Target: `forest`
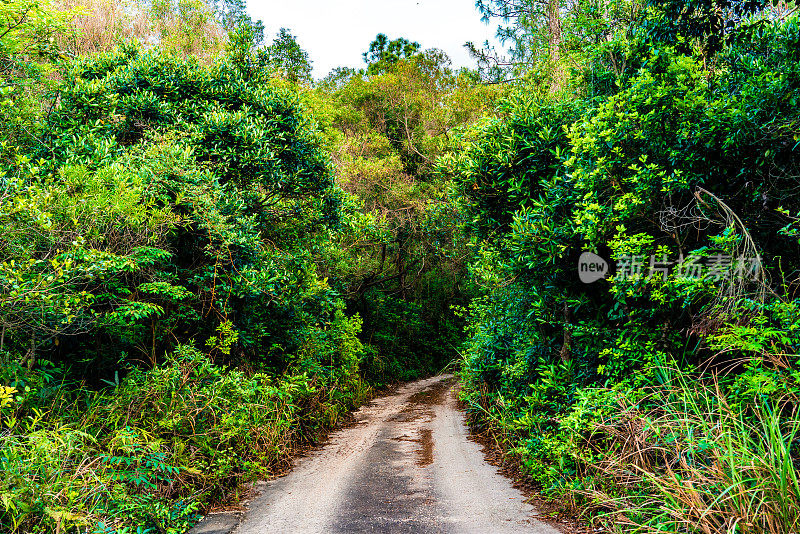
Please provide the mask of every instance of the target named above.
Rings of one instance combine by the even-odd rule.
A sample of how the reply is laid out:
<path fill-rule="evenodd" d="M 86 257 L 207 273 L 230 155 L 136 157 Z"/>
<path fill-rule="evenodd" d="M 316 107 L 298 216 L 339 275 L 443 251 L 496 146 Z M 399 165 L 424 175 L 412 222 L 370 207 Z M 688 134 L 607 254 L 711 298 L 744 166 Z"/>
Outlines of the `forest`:
<path fill-rule="evenodd" d="M 363 68 L 340 67 L 314 80 L 311 59 L 288 27 L 270 37 L 239 0 L 1 0 L 0 16 L 0 531 L 12 533 L 181 534 L 214 507 L 238 504 L 248 483 L 285 473 L 296 453 L 345 421 L 349 413 L 389 386 L 446 371 L 455 373 L 472 428 L 491 439 L 535 486 L 551 512 L 608 532 L 786 534 L 800 530 L 800 15 L 795 2 L 748 0 L 478 0 L 477 7 L 506 48 L 467 42 L 478 68 L 455 68 L 445 52 L 399 36 L 380 35 L 364 45 Z"/>

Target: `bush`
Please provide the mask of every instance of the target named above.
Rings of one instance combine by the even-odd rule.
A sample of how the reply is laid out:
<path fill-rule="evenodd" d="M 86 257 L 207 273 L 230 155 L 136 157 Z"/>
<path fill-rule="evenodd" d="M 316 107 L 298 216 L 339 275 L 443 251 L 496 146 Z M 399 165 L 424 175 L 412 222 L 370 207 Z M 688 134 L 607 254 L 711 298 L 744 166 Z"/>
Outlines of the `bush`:
<path fill-rule="evenodd" d="M 469 271 L 484 293 L 470 305 L 467 346 L 463 363 L 464 399 L 520 458 L 546 495 L 580 506 L 619 531 L 711 532 L 722 531 L 775 532 L 795 529 L 797 495 L 790 482 L 794 476 L 797 396 L 796 275 L 800 258 L 792 206 L 797 205 L 797 77 L 782 75 L 796 71 L 797 15 L 784 21 L 744 20 L 709 66 L 707 52 L 695 54 L 663 42 L 631 42 L 631 62 L 643 67 L 620 78 L 613 94 L 576 100 L 572 95 L 518 96 L 507 100 L 504 115 L 481 126 L 464 139 L 464 149 L 441 165 L 457 182 L 474 251 Z M 583 252 L 597 253 L 611 265 L 607 278 L 587 285 L 578 280 L 577 261 Z M 703 270 L 699 277 L 683 270 L 689 257 Z M 676 368 L 681 380 L 667 377 Z"/>
<path fill-rule="evenodd" d="M 233 498 L 243 482 L 276 475 L 289 467 L 289 458 L 298 445 L 313 440 L 321 431 L 338 423 L 345 412 L 359 405 L 370 391 L 361 381 L 331 382 L 305 374 L 276 377 L 261 373 L 246 375 L 243 371 L 218 366 L 192 346 L 182 346 L 161 366 L 150 370 L 133 369 L 118 387 L 103 394 L 84 391 L 69 403 L 57 396 L 48 404 L 18 408 L 12 424 L 6 401 L 2 421 L 10 430 L 0 438 L 0 464 L 2 468 L 0 526 L 12 532 L 79 532 L 89 528 L 101 532 L 184 532 L 196 520 L 203 505 Z"/>
<path fill-rule="evenodd" d="M 318 273 L 318 256 L 340 227 L 344 193 L 334 185 L 332 168 L 319 131 L 299 99 L 298 89 L 253 67 L 253 51 L 242 40 L 231 40 L 231 51 L 210 65 L 157 50 L 145 51 L 133 46 L 69 62 L 40 142 L 19 149 L 25 157 L 3 161 L 0 181 L 0 424 L 9 430 L 0 435 L 0 529 L 18 532 L 183 532 L 206 506 L 236 499 L 243 482 L 281 472 L 298 443 L 311 440 L 364 400 L 370 390 L 358 372 L 366 351 L 358 338 L 362 322 L 357 315 L 347 316 L 343 300 Z"/>

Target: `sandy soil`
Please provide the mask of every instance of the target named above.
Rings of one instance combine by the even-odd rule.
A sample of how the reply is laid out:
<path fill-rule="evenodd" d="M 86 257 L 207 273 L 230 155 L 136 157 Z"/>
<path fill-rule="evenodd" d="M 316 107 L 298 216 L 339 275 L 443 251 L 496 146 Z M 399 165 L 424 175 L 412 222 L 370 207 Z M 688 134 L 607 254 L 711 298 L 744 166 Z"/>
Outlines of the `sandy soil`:
<path fill-rule="evenodd" d="M 383 533 L 521 533 L 558 534 L 558 530 L 536 519 L 537 512 L 497 469 L 486 463 L 479 445 L 469 440 L 463 414 L 457 409 L 451 376 L 440 376 L 408 384 L 389 396 L 379 398 L 355 413 L 357 424 L 334 433 L 325 446 L 300 460 L 294 470 L 282 478 L 258 484 L 260 495 L 251 502 L 235 534 L 376 532 Z"/>

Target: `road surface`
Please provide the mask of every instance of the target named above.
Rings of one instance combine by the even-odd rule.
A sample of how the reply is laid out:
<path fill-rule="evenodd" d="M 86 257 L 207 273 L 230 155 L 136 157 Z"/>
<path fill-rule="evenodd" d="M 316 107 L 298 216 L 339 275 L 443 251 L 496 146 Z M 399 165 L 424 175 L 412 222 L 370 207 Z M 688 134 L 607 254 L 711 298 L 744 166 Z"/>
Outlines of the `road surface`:
<path fill-rule="evenodd" d="M 386 534 L 470 533 L 491 534 L 517 533 L 558 534 L 558 529 L 536 520 L 536 511 L 496 468 L 486 463 L 479 445 L 469 440 L 463 414 L 457 409 L 452 376 L 440 376 L 408 384 L 389 396 L 378 398 L 355 413 L 357 424 L 333 433 L 325 446 L 303 458 L 287 476 L 260 484 L 257 489 L 261 494 L 251 502 L 233 533 L 238 534 L 290 533 L 349 533 L 372 532 Z"/>

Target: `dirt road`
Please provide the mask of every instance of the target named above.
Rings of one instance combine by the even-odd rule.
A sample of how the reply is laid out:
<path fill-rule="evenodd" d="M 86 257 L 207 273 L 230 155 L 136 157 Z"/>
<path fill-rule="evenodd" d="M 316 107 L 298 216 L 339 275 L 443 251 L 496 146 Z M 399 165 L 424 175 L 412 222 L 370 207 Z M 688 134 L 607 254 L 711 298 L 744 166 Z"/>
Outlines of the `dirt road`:
<path fill-rule="evenodd" d="M 355 413 L 358 424 L 334 433 L 326 446 L 299 461 L 295 469 L 285 477 L 263 483 L 257 489 L 262 493 L 248 505 L 248 510 L 235 530 L 235 534 L 292 533 L 349 533 L 353 532 L 400 533 L 520 533 L 557 534 L 557 530 L 535 519 L 536 511 L 510 483 L 485 461 L 479 445 L 468 440 L 463 414 L 457 410 L 452 379 L 445 375 L 408 384 L 392 395 L 380 398 Z"/>

